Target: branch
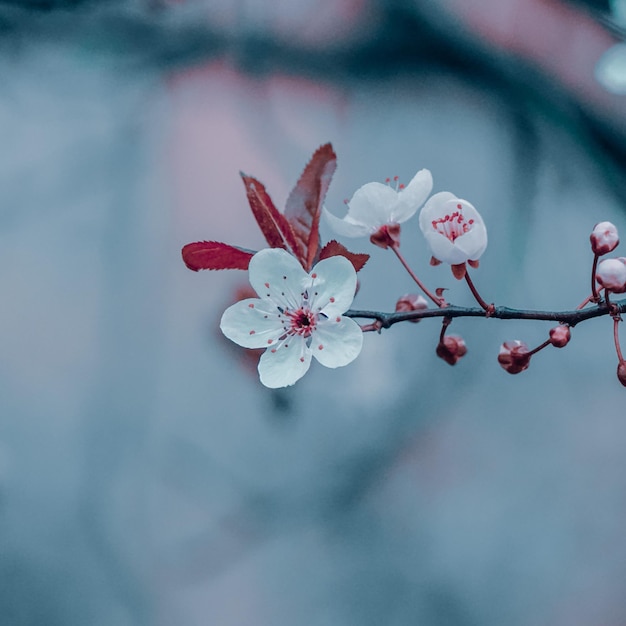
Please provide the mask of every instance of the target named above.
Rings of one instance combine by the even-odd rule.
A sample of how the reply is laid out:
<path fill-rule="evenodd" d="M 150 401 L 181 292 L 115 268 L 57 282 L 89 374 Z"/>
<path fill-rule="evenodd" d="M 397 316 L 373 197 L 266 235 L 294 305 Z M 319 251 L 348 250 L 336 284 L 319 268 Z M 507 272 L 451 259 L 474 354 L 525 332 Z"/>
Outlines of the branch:
<path fill-rule="evenodd" d="M 585 309 L 564 311 L 545 311 L 516 309 L 500 306 L 494 307 L 492 311 L 487 312 L 481 308 L 471 308 L 452 306 L 441 308 L 404 312 L 388 313 L 374 311 L 356 310 L 349 310 L 343 315 L 353 318 L 363 318 L 376 320 L 378 328 L 388 328 L 397 323 L 406 321 L 440 317 L 452 318 L 461 317 L 487 317 L 501 319 L 542 320 L 566 324 L 572 327 L 583 321 L 594 318 L 617 313 L 626 313 L 626 299 L 612 303 L 610 308 L 604 302 Z"/>

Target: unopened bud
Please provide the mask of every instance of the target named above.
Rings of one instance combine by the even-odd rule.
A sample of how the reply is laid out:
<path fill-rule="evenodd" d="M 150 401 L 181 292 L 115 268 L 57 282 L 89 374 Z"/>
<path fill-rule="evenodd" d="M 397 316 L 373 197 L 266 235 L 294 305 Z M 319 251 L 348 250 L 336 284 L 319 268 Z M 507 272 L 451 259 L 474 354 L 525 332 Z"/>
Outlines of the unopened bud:
<path fill-rule="evenodd" d="M 508 342 L 504 342 L 501 347 L 498 357 L 498 361 L 503 369 L 511 374 L 517 374 L 527 369 L 529 365 L 531 356 L 527 345 L 523 342 L 518 340 Z"/>
<path fill-rule="evenodd" d="M 428 309 L 428 303 L 424 297 L 418 294 L 406 294 L 397 300 L 395 310 L 397 312 L 405 312 L 423 310 Z M 422 320 L 418 319 L 410 319 L 409 321 L 416 323 Z"/>
<path fill-rule="evenodd" d="M 565 325 L 559 325 L 549 331 L 551 345 L 557 348 L 561 348 L 566 346 L 569 342 L 571 337 L 571 332 L 569 326 Z"/>
<path fill-rule="evenodd" d="M 455 365 L 457 361 L 467 353 L 467 347 L 462 337 L 453 335 L 451 336 L 444 336 L 443 340 L 440 341 L 436 349 L 436 354 L 450 365 Z"/>
<path fill-rule="evenodd" d="M 370 242 L 386 250 L 389 247 L 396 247 L 400 245 L 400 235 L 401 229 L 400 224 L 393 223 L 391 224 L 384 224 L 370 236 Z"/>
<path fill-rule="evenodd" d="M 626 258 L 620 256 L 619 258 L 605 259 L 598 264 L 596 275 L 597 282 L 604 288 L 615 293 L 622 293 L 626 292 Z"/>
<path fill-rule="evenodd" d="M 617 370 L 617 375 L 618 379 L 623 386 L 626 386 L 626 363 L 625 361 L 621 361 L 618 365 Z"/>
<path fill-rule="evenodd" d="M 591 246 L 594 253 L 599 256 L 606 254 L 614 250 L 619 243 L 619 236 L 616 226 L 610 222 L 606 221 L 595 225 L 590 237 Z"/>

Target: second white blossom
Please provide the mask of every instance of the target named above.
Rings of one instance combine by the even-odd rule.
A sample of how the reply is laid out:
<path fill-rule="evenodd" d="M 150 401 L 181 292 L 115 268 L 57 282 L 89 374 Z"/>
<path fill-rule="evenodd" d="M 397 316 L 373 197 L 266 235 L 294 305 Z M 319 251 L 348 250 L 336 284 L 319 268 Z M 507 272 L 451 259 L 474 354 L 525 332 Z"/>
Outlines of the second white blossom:
<path fill-rule="evenodd" d="M 430 248 L 433 258 L 437 261 L 447 263 L 454 266 L 470 262 L 477 262 L 487 247 L 487 231 L 481 216 L 472 204 L 465 200 L 460 199 L 450 192 L 441 192 L 432 196 L 426 203 L 420 213 L 419 220 L 420 227 Z"/>
<path fill-rule="evenodd" d="M 376 182 L 367 183 L 358 189 L 348 203 L 348 214 L 342 219 L 337 217 L 324 208 L 324 217 L 336 233 L 349 237 L 374 236 L 380 229 L 401 224 L 413 216 L 431 192 L 433 183 L 430 171 L 422 168 L 413 178 L 405 188 L 401 186 L 396 190 L 389 185 Z"/>

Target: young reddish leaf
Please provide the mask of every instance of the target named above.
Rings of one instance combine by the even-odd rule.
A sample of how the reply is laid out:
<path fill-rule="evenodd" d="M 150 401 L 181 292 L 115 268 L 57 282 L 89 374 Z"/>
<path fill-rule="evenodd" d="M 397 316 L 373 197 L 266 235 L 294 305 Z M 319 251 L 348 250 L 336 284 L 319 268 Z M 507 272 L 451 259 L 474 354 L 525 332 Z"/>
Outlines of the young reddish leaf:
<path fill-rule="evenodd" d="M 197 271 L 205 269 L 213 270 L 230 269 L 240 269 L 247 270 L 250 260 L 254 254 L 254 252 L 219 242 L 209 241 L 203 241 L 187 244 L 182 249 L 182 254 L 183 260 L 187 267 L 193 271 Z"/>
<path fill-rule="evenodd" d="M 363 253 L 352 253 L 344 246 L 335 240 L 332 240 L 324 246 L 320 252 L 319 261 L 332 256 L 343 256 L 349 260 L 353 265 L 356 272 L 360 271 L 368 260 L 370 255 Z"/>
<path fill-rule="evenodd" d="M 244 184 L 251 209 L 256 220 L 270 247 L 290 250 L 297 255 L 298 245 L 290 224 L 284 215 L 278 211 L 262 183 L 255 179 L 240 172 Z"/>
<path fill-rule="evenodd" d="M 336 168 L 336 156 L 330 143 L 318 148 L 305 168 L 297 184 L 290 194 L 286 203 L 285 216 L 290 223 L 299 245 L 297 253 L 301 255 L 305 269 L 310 270 L 319 251 L 319 223 L 322 205 L 333 174 Z"/>

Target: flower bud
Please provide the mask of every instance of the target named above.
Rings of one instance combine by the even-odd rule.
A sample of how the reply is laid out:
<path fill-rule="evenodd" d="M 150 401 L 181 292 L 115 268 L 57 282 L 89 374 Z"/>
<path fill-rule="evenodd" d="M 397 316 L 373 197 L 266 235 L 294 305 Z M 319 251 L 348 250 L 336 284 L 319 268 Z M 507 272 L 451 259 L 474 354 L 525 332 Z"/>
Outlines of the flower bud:
<path fill-rule="evenodd" d="M 619 258 L 605 259 L 598 264 L 596 275 L 597 282 L 604 288 L 615 293 L 622 293 L 626 292 L 626 258 L 620 256 Z"/>
<path fill-rule="evenodd" d="M 623 386 L 626 386 L 626 363 L 625 361 L 621 361 L 618 365 L 617 370 L 617 375 L 618 379 Z"/>
<path fill-rule="evenodd" d="M 599 256 L 606 254 L 614 250 L 619 243 L 619 236 L 616 226 L 610 222 L 605 221 L 595 225 L 590 237 L 591 246 L 594 253 Z"/>
<path fill-rule="evenodd" d="M 418 294 L 406 294 L 397 300 L 395 310 L 397 312 L 405 312 L 423 310 L 428 309 L 428 304 L 425 298 Z M 412 319 L 408 321 L 416 323 L 422 320 L 419 319 Z"/>
<path fill-rule="evenodd" d="M 498 357 L 498 361 L 503 369 L 511 374 L 517 374 L 527 369 L 529 365 L 531 356 L 527 345 L 523 342 L 518 340 L 508 342 L 504 342 L 501 347 Z"/>
<path fill-rule="evenodd" d="M 570 342 L 571 334 L 569 326 L 565 325 L 559 325 L 549 331 L 551 345 L 557 348 L 561 348 L 566 346 Z"/>
<path fill-rule="evenodd" d="M 444 336 L 443 340 L 440 341 L 436 349 L 436 354 L 450 365 L 455 365 L 457 361 L 467 353 L 467 348 L 462 336 Z"/>

